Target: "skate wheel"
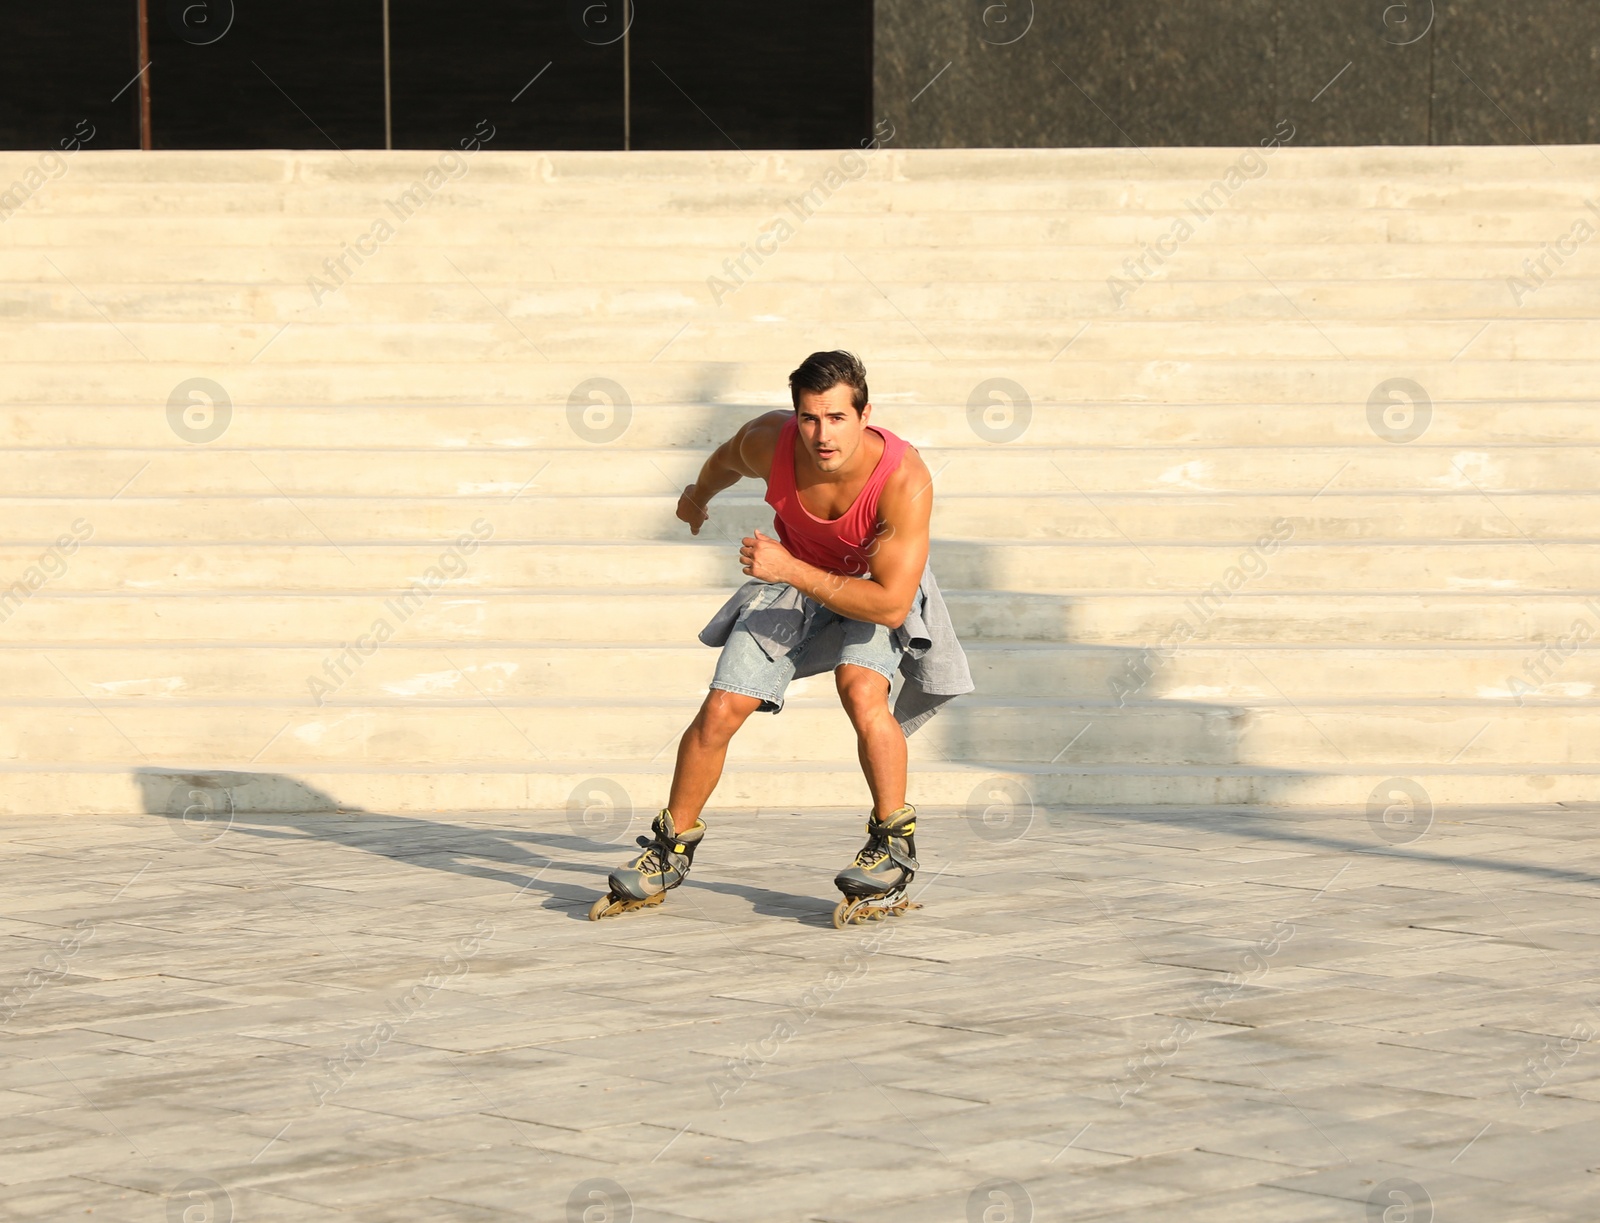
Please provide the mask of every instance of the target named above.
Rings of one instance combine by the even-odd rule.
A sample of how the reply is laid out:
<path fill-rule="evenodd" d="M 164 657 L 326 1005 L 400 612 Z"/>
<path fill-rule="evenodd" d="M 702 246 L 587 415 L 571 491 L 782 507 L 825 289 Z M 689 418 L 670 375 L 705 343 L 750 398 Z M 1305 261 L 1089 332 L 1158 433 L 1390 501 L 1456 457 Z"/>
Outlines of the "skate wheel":
<path fill-rule="evenodd" d="M 609 916 L 626 913 L 642 908 L 661 904 L 665 897 L 665 891 L 643 899 L 617 898 L 608 893 L 597 899 L 589 910 L 589 920 L 596 921 Z"/>
<path fill-rule="evenodd" d="M 837 905 L 833 914 L 833 924 L 836 929 L 844 929 L 847 925 L 886 920 L 891 917 L 896 917 L 912 909 L 922 908 L 921 904 L 910 900 L 903 895 L 893 898 L 846 898 Z"/>

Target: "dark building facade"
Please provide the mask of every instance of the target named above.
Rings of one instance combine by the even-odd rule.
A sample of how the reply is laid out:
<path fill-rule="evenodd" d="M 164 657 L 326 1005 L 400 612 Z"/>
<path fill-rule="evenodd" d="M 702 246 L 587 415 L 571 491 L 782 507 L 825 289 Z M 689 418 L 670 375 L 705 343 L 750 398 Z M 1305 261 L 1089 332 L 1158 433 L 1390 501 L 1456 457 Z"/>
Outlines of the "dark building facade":
<path fill-rule="evenodd" d="M 1282 118 L 1295 124 L 1297 145 L 1555 144 L 1600 142 L 1600 5 L 1583 0 L 1303 0 L 993 0 L 878 0 L 874 109 L 895 119 L 898 145 L 947 147 L 1251 145 L 1268 136 Z"/>
<path fill-rule="evenodd" d="M 135 0 L 87 0 L 76 5 L 8 5 L 6 71 L 0 75 L 0 147 L 45 149 L 92 127 L 91 147 L 139 147 L 141 88 L 148 87 L 153 148 L 454 148 L 482 120 L 495 125 L 495 148 L 616 149 L 849 147 L 871 137 L 875 117 L 892 121 L 897 147 L 1253 145 L 1289 118 L 1299 145 L 1589 143 L 1600 139 L 1600 4 L 1567 0 L 1165 0 L 826 0 L 758 5 L 740 0 L 480 0 L 459 7 L 427 0 L 389 0 L 386 41 L 384 0 L 272 0 L 147 0 L 148 67 L 141 75 Z"/>

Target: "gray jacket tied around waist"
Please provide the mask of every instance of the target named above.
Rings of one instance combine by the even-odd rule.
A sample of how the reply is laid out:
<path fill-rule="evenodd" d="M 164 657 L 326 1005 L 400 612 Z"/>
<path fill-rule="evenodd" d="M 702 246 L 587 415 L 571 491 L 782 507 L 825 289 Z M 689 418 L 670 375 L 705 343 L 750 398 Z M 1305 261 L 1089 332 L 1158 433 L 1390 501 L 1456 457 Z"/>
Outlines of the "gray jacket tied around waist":
<path fill-rule="evenodd" d="M 894 715 L 907 737 L 932 717 L 947 700 L 974 690 L 969 667 L 931 568 L 926 565 L 906 621 L 891 631 L 895 645 L 903 651 L 899 671 L 905 681 L 894 705 Z M 751 614 L 744 624 L 769 658 L 783 657 L 806 636 L 816 616 L 828 610 L 822 604 L 789 585 L 774 603 Z M 744 583 L 718 610 L 698 636 L 706 646 L 723 647 L 747 604 L 771 584 L 754 578 Z M 837 622 L 821 630 L 816 649 L 807 651 L 810 660 L 837 657 L 837 648 L 829 650 L 828 635 L 839 631 Z M 795 671 L 796 679 L 828 669 L 825 663 L 805 661 Z"/>

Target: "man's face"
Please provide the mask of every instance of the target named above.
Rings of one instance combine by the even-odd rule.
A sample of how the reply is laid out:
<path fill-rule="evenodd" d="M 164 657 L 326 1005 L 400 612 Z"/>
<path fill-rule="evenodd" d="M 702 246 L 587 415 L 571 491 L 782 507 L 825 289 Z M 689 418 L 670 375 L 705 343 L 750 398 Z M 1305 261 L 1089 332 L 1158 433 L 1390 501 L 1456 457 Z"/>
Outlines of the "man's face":
<path fill-rule="evenodd" d="M 799 434 L 813 462 L 823 472 L 837 472 L 849 463 L 861 445 L 871 409 L 870 403 L 864 406 L 859 417 L 852 404 L 853 388 L 843 384 L 838 384 L 824 392 L 801 391 L 797 417 Z"/>

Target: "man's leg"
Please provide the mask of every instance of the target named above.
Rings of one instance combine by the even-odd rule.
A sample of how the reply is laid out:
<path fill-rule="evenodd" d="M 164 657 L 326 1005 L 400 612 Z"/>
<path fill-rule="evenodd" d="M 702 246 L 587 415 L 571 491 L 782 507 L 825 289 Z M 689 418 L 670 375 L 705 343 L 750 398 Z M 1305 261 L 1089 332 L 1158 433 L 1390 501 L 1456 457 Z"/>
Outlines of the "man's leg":
<path fill-rule="evenodd" d="M 889 679 L 870 668 L 843 663 L 834 670 L 839 697 L 858 735 L 858 757 L 874 801 L 874 815 L 882 820 L 905 805 L 907 766 L 907 744 L 905 734 L 891 712 L 888 701 Z"/>
<path fill-rule="evenodd" d="M 675 770 L 668 803 L 677 831 L 686 831 L 694 825 L 720 778 L 729 742 L 748 717 L 762 705 L 760 698 L 713 688 L 709 692 L 695 718 L 680 739 Z"/>

